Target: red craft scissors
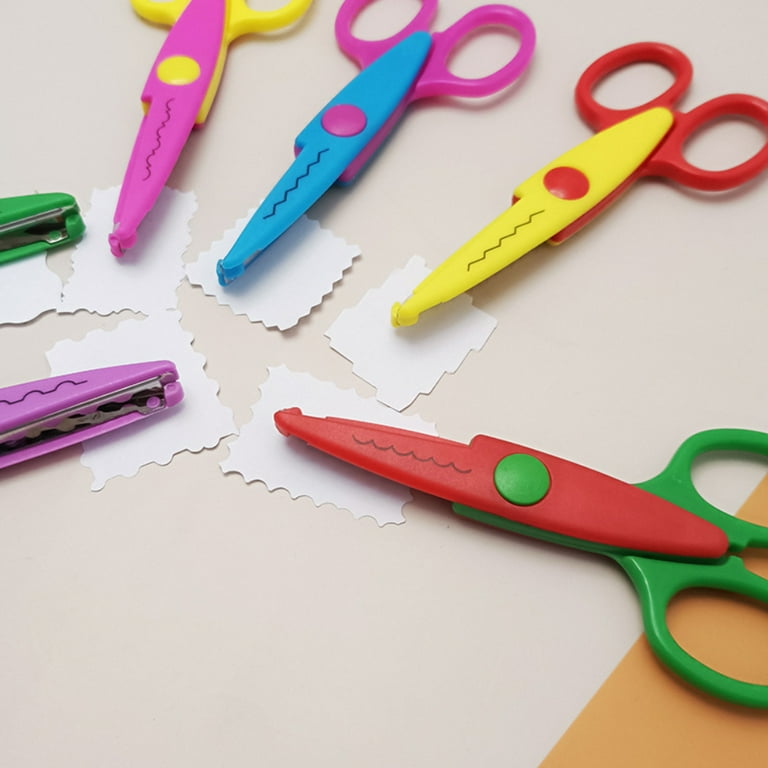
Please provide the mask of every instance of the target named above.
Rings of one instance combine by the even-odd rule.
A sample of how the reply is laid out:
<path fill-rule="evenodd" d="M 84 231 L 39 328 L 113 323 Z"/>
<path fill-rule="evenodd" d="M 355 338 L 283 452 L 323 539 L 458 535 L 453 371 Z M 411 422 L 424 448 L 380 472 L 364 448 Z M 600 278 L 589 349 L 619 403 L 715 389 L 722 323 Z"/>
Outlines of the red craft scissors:
<path fill-rule="evenodd" d="M 459 515 L 515 533 L 611 557 L 627 572 L 640 597 L 646 634 L 655 653 L 671 669 L 693 685 L 713 695 L 748 706 L 768 707 L 768 686 L 735 679 L 705 665 L 682 648 L 672 636 L 666 622 L 666 610 L 674 595 L 691 588 L 709 588 L 746 596 L 768 604 L 768 581 L 747 570 L 738 554 L 749 547 L 768 547 L 768 528 L 730 516 L 702 499 L 691 479 L 692 462 L 700 455 L 712 451 L 744 451 L 768 457 L 768 434 L 746 430 L 724 429 L 701 432 L 684 441 L 664 471 L 647 482 L 631 485 L 569 461 L 493 437 L 478 435 L 467 445 L 432 436 L 376 424 L 336 418 L 311 418 L 295 408 L 276 412 L 275 423 L 283 434 L 297 436 L 315 448 L 369 471 L 449 501 Z"/>

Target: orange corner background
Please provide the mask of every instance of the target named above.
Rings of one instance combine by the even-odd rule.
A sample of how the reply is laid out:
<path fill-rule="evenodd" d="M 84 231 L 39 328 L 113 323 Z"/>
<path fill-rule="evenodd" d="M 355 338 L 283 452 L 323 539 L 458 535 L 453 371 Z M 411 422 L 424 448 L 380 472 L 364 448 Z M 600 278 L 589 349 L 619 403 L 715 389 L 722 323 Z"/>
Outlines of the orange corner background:
<path fill-rule="evenodd" d="M 539 768 L 571 768 L 613 766 L 628 768 L 667 766 L 678 768 L 722 768 L 729 765 L 768 766 L 768 710 L 755 710 L 725 703 L 702 694 L 686 685 L 657 662 L 644 637 L 640 637 L 618 666 L 542 763 Z M 699 658 L 727 673 L 753 682 L 768 683 L 768 612 L 756 610 L 753 605 L 702 592 L 672 605 L 669 614 L 670 627 L 680 644 L 693 650 Z M 768 480 L 767 476 L 746 501 L 738 515 L 768 526 Z M 743 558 L 750 569 L 768 579 L 768 554 L 761 552 Z"/>

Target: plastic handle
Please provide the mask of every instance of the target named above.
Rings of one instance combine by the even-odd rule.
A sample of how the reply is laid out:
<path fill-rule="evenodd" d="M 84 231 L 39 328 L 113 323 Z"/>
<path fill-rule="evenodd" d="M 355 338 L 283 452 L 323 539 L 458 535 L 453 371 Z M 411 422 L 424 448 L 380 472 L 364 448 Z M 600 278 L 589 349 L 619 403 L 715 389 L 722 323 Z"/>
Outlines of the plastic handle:
<path fill-rule="evenodd" d="M 584 72 L 578 80 L 575 91 L 575 100 L 578 111 L 584 121 L 596 131 L 602 130 L 633 115 L 655 106 L 661 106 L 670 109 L 681 99 L 690 85 L 693 71 L 690 60 L 679 50 L 671 46 L 655 42 L 641 42 L 618 48 L 605 54 L 593 62 Z M 601 104 L 594 98 L 594 92 L 598 84 L 606 78 L 624 68 L 641 63 L 652 63 L 657 64 L 668 70 L 674 78 L 672 85 L 665 91 L 649 101 L 635 107 L 624 109 L 612 109 Z"/>
<path fill-rule="evenodd" d="M 751 546 L 768 546 L 768 528 L 731 516 L 709 503 L 697 490 L 692 479 L 692 469 L 694 461 L 704 454 L 724 451 L 739 452 L 768 457 L 768 434 L 758 431 L 739 429 L 713 429 L 694 434 L 682 443 L 666 467 L 660 474 L 637 486 L 692 512 L 723 530 L 728 538 L 730 552 L 739 552 Z"/>
<path fill-rule="evenodd" d="M 519 78 L 528 66 L 535 47 L 536 36 L 533 24 L 528 16 L 514 7 L 502 5 L 489 5 L 473 9 L 445 30 L 432 34 L 433 46 L 431 55 L 411 95 L 411 100 L 442 95 L 450 95 L 479 98 L 494 94 Z M 476 78 L 466 78 L 455 75 L 449 69 L 450 59 L 469 38 L 494 27 L 503 27 L 516 33 L 519 39 L 519 47 L 512 59 L 492 73 Z"/>
<path fill-rule="evenodd" d="M 638 175 L 658 175 L 695 189 L 710 191 L 720 191 L 740 186 L 756 176 L 768 167 L 768 102 L 754 96 L 739 94 L 729 94 L 707 101 L 689 112 L 674 111 L 675 122 L 671 131 L 643 166 Z M 688 58 L 679 50 L 671 46 L 654 42 L 641 42 L 616 49 L 599 58 L 585 70 L 576 85 L 576 106 L 584 121 L 598 131 L 640 112 L 659 106 L 672 110 L 688 89 L 692 76 L 692 67 Z M 731 168 L 714 171 L 699 167 L 687 161 L 684 156 L 685 145 L 694 135 L 723 119 L 745 119 L 760 126 L 766 137 L 765 143 L 753 156 Z M 673 76 L 673 83 L 667 90 L 646 103 L 627 109 L 612 109 L 599 104 L 593 95 L 597 85 L 608 76 L 626 67 L 640 63 L 655 63 L 668 70 Z"/>
<path fill-rule="evenodd" d="M 372 4 L 373 0 L 344 0 L 338 12 L 335 22 L 335 34 L 339 48 L 362 68 L 366 67 L 399 42 L 415 32 L 428 30 L 436 14 L 438 0 L 420 0 L 420 8 L 408 24 L 395 34 L 379 40 L 366 40 L 356 37 L 352 32 L 352 27 L 356 19 L 365 8 Z"/>
<path fill-rule="evenodd" d="M 291 0 L 282 6 L 270 11 L 255 11 L 249 7 L 245 0 L 230 0 L 230 14 L 227 29 L 229 42 L 245 34 L 256 32 L 267 32 L 289 26 L 299 20 L 308 10 L 313 0 Z"/>
<path fill-rule="evenodd" d="M 313 0 L 291 0 L 281 7 L 267 11 L 256 11 L 250 8 L 245 0 L 223 0 L 228 10 L 226 33 L 226 39 L 228 43 L 246 33 L 271 31 L 295 23 L 308 9 Z M 131 4 L 137 14 L 154 23 L 169 25 L 173 25 L 192 0 L 131 0 Z"/>
<path fill-rule="evenodd" d="M 536 36 L 533 24 L 528 16 L 514 7 L 503 5 L 487 5 L 473 9 L 445 30 L 431 34 L 433 44 L 431 54 L 409 98 L 410 101 L 440 95 L 480 97 L 491 95 L 516 80 L 527 67 L 534 51 Z M 380 40 L 363 40 L 354 36 L 351 31 L 355 19 L 372 0 L 347 0 L 342 4 L 336 19 L 335 32 L 339 47 L 362 67 L 368 66 L 392 47 L 415 32 L 429 30 L 437 9 L 437 0 L 421 0 L 421 7 L 408 24 L 395 34 Z M 477 78 L 465 78 L 454 75 L 449 68 L 450 59 L 464 42 L 483 28 L 503 27 L 514 31 L 519 36 L 519 48 L 511 60 L 494 72 Z"/>
<path fill-rule="evenodd" d="M 682 648 L 673 637 L 666 622 L 667 610 L 672 599 L 685 590 L 695 588 L 709 588 L 745 596 L 768 605 L 768 581 L 748 571 L 739 558 L 731 557 L 718 564 L 710 565 L 653 560 L 637 556 L 613 557 L 627 572 L 637 590 L 642 605 L 644 628 L 651 647 L 662 662 L 682 678 L 701 690 L 722 699 L 752 707 L 768 707 L 768 686 L 735 679 L 708 666 Z"/>
<path fill-rule="evenodd" d="M 168 25 L 172 25 L 179 17 L 191 0 L 169 0 L 165 1 L 151 0 L 130 0 L 132 6 L 136 13 L 147 20 L 154 23 Z"/>
<path fill-rule="evenodd" d="M 729 94 L 707 101 L 687 113 L 675 112 L 675 125 L 659 148 L 649 159 L 643 170 L 643 174 L 663 176 L 691 188 L 708 191 L 722 191 L 740 186 L 756 176 L 768 167 L 768 102 L 754 96 L 739 94 Z M 724 119 L 745 119 L 760 126 L 765 134 L 765 142 L 750 158 L 730 168 L 719 170 L 708 170 L 695 165 L 686 160 L 684 154 L 685 145 L 695 134 L 706 130 Z"/>

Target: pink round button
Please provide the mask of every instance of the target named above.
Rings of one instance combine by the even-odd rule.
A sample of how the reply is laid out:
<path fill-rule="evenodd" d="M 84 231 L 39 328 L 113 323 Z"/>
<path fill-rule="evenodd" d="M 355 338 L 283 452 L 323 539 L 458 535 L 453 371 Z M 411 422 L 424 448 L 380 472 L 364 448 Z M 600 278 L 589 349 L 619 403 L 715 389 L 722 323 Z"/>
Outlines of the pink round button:
<path fill-rule="evenodd" d="M 545 188 L 554 196 L 566 200 L 577 200 L 586 195 L 589 190 L 589 181 L 584 173 L 573 167 L 564 166 L 551 169 L 544 177 L 543 181 Z"/>
<path fill-rule="evenodd" d="M 350 104 L 339 104 L 328 109 L 323 115 L 321 121 L 322 127 L 329 133 L 334 136 L 345 137 L 355 136 L 364 130 L 367 124 L 366 114 L 359 108 Z"/>

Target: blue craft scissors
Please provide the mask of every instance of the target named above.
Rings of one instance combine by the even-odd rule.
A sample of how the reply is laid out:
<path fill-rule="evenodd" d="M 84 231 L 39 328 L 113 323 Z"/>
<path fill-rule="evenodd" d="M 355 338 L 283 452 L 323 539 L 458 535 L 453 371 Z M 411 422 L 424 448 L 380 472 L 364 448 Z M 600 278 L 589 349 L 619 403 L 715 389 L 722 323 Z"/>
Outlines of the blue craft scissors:
<path fill-rule="evenodd" d="M 360 39 L 352 34 L 352 25 L 359 14 L 373 0 L 344 0 L 336 18 L 335 33 L 339 47 L 363 68 L 361 72 L 312 119 L 295 141 L 296 160 L 261 204 L 230 251 L 217 265 L 219 283 L 226 285 L 242 275 L 249 264 L 281 235 L 335 183 L 350 183 L 400 119 L 408 105 L 415 100 L 440 95 L 482 97 L 496 93 L 519 77 L 528 65 L 535 45 L 535 33 L 530 18 L 511 6 L 489 5 L 475 8 L 442 32 L 429 32 L 439 0 L 421 0 L 420 10 L 401 31 L 385 39 L 375 41 Z M 483 29 L 500 27 L 512 30 L 519 38 L 519 47 L 511 60 L 492 74 L 477 78 L 465 78 L 454 75 L 448 68 L 449 58 L 467 38 Z"/>

